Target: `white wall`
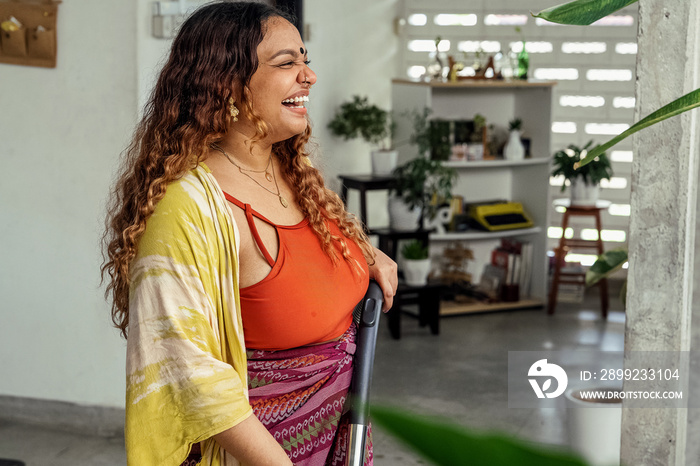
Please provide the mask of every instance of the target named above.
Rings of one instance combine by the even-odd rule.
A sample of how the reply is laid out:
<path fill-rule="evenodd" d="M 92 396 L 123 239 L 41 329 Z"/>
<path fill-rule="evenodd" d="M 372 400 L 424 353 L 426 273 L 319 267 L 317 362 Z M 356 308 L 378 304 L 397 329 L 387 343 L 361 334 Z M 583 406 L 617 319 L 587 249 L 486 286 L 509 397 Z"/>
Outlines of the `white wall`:
<path fill-rule="evenodd" d="M 117 156 L 124 146 L 134 121 L 136 104 L 135 55 L 135 10 L 133 2 L 102 2 L 77 0 L 60 5 L 58 17 L 58 64 L 56 70 L 0 64 L 0 155 L 5 175 L 0 186 L 0 216 L 3 220 L 0 247 L 0 288 L 2 316 L 0 335 L 3 375 L 0 379 L 0 394 L 110 405 L 123 404 L 123 345 L 108 323 L 108 308 L 98 287 L 100 258 L 99 244 L 105 199 Z"/>
<path fill-rule="evenodd" d="M 3 373 L 0 379 L 0 395 L 60 400 L 90 405 L 124 406 L 124 343 L 110 324 L 109 309 L 99 285 L 100 245 L 107 196 L 121 153 L 129 141 L 139 110 L 140 89 L 150 85 L 150 76 L 160 58 L 163 42 L 150 38 L 149 1 L 135 0 L 118 2 L 75 0 L 60 5 L 58 19 L 58 64 L 56 70 L 0 64 L 0 157 L 6 174 L 0 186 L 0 215 L 3 219 L 0 243 L 0 288 L 2 319 L 0 326 L 0 351 Z M 137 43 L 145 44 L 137 57 Z"/>
<path fill-rule="evenodd" d="M 399 0 L 355 0 L 351 2 L 338 0 L 305 0 L 304 5 L 304 18 L 310 33 L 305 39 L 312 68 L 318 76 L 318 83 L 313 86 L 308 107 L 313 124 L 313 132 L 319 155 L 314 162 L 325 171 L 326 184 L 339 191 L 338 174 L 370 173 L 370 145 L 361 140 L 345 141 L 333 137 L 326 127 L 339 105 L 356 94 L 367 96 L 371 102 L 388 110 L 391 106 L 391 79 L 396 76 L 397 64 L 398 39 L 393 30 L 393 22 L 398 10 Z M 388 224 L 386 209 L 386 197 L 378 192 L 370 193 L 369 209 L 369 224 L 374 227 Z M 355 193 L 350 192 L 350 211 L 358 212 Z"/>

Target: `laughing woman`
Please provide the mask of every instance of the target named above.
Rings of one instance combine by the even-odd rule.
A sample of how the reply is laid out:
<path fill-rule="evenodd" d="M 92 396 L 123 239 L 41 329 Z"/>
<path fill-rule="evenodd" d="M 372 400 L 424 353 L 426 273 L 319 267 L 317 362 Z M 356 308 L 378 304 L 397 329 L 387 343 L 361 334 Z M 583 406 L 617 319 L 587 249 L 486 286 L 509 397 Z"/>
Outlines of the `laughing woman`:
<path fill-rule="evenodd" d="M 219 2 L 200 8 L 182 25 L 125 158 L 123 170 L 113 192 L 105 237 L 106 253 L 103 276 L 108 275 L 108 294 L 112 300 L 112 319 L 127 339 L 126 447 L 129 465 L 152 466 L 191 464 L 214 465 L 310 465 L 343 464 L 343 440 L 336 427 L 351 378 L 355 333 L 351 311 L 365 293 L 369 278 L 376 278 L 385 293 L 385 308 L 389 308 L 396 289 L 396 264 L 371 246 L 361 226 L 345 210 L 338 196 L 325 187 L 320 174 L 309 162 L 305 146 L 311 135 L 304 105 L 317 78 L 309 66 L 307 51 L 296 29 L 279 11 L 260 3 Z"/>

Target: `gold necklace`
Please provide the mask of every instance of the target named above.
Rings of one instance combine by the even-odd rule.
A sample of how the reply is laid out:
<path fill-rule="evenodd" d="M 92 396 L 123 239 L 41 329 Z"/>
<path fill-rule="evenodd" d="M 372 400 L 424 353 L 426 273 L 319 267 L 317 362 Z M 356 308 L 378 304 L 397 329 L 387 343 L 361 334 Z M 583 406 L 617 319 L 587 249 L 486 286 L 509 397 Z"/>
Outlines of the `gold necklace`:
<path fill-rule="evenodd" d="M 254 178 L 244 171 L 248 171 L 262 173 L 263 171 L 258 170 L 244 169 L 233 160 L 225 150 L 216 144 L 214 142 L 211 147 L 221 152 L 228 160 L 231 163 L 239 169 L 240 173 L 248 177 L 259 186 L 270 193 L 277 196 L 281 204 L 285 209 L 289 206 L 288 202 L 281 194 L 281 192 L 277 183 L 276 176 L 274 170 L 274 165 L 272 168 L 272 179 L 274 182 L 277 192 L 272 191 L 261 184 Z M 268 163 L 268 167 L 270 167 L 272 160 L 272 154 L 271 152 Z M 264 171 L 266 172 L 266 178 L 269 182 L 267 167 Z"/>
<path fill-rule="evenodd" d="M 233 161 L 223 149 L 216 143 L 212 143 L 211 147 L 224 153 L 231 163 L 233 163 L 239 170 L 242 174 L 246 174 L 243 172 L 261 173 L 265 173 L 265 179 L 269 182 L 273 182 L 273 175 L 268 171 L 271 165 L 272 159 L 271 153 L 266 168 L 262 170 L 257 170 L 246 168 L 244 168 Z"/>

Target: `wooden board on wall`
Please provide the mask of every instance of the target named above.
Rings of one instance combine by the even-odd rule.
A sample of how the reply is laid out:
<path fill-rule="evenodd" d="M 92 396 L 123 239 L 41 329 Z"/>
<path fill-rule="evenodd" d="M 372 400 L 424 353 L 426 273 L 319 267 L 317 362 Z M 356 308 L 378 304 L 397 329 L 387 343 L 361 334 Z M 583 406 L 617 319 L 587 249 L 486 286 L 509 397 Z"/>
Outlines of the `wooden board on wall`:
<path fill-rule="evenodd" d="M 17 31 L 0 31 L 0 63 L 55 68 L 56 64 L 57 47 L 56 32 L 58 5 L 61 1 L 15 0 L 0 0 L 0 22 L 6 21 L 11 17 L 15 18 L 22 24 L 22 28 Z M 36 31 L 39 26 L 43 27 L 46 31 Z"/>

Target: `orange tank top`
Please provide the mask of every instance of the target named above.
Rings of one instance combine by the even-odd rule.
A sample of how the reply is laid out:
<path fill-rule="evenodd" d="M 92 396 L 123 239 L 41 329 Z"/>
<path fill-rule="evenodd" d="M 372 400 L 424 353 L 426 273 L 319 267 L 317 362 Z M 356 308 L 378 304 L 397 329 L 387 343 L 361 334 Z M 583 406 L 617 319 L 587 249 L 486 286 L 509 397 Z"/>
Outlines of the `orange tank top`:
<path fill-rule="evenodd" d="M 343 259 L 337 244 L 338 259 L 335 264 L 323 249 L 307 218 L 295 225 L 277 225 L 243 203 L 224 192 L 226 199 L 244 210 L 252 234 L 259 249 L 273 270 L 261 281 L 240 290 L 240 301 L 246 348 L 269 350 L 287 349 L 332 340 L 341 336 L 352 323 L 352 311 L 364 295 L 368 286 L 369 273 L 366 261 L 359 246 L 353 240 L 346 240 L 351 257 L 361 265 L 361 272 Z M 261 240 L 253 216 L 276 228 L 279 244 L 279 250 L 276 260 L 271 257 Z M 333 235 L 343 236 L 336 222 L 326 221 Z"/>

